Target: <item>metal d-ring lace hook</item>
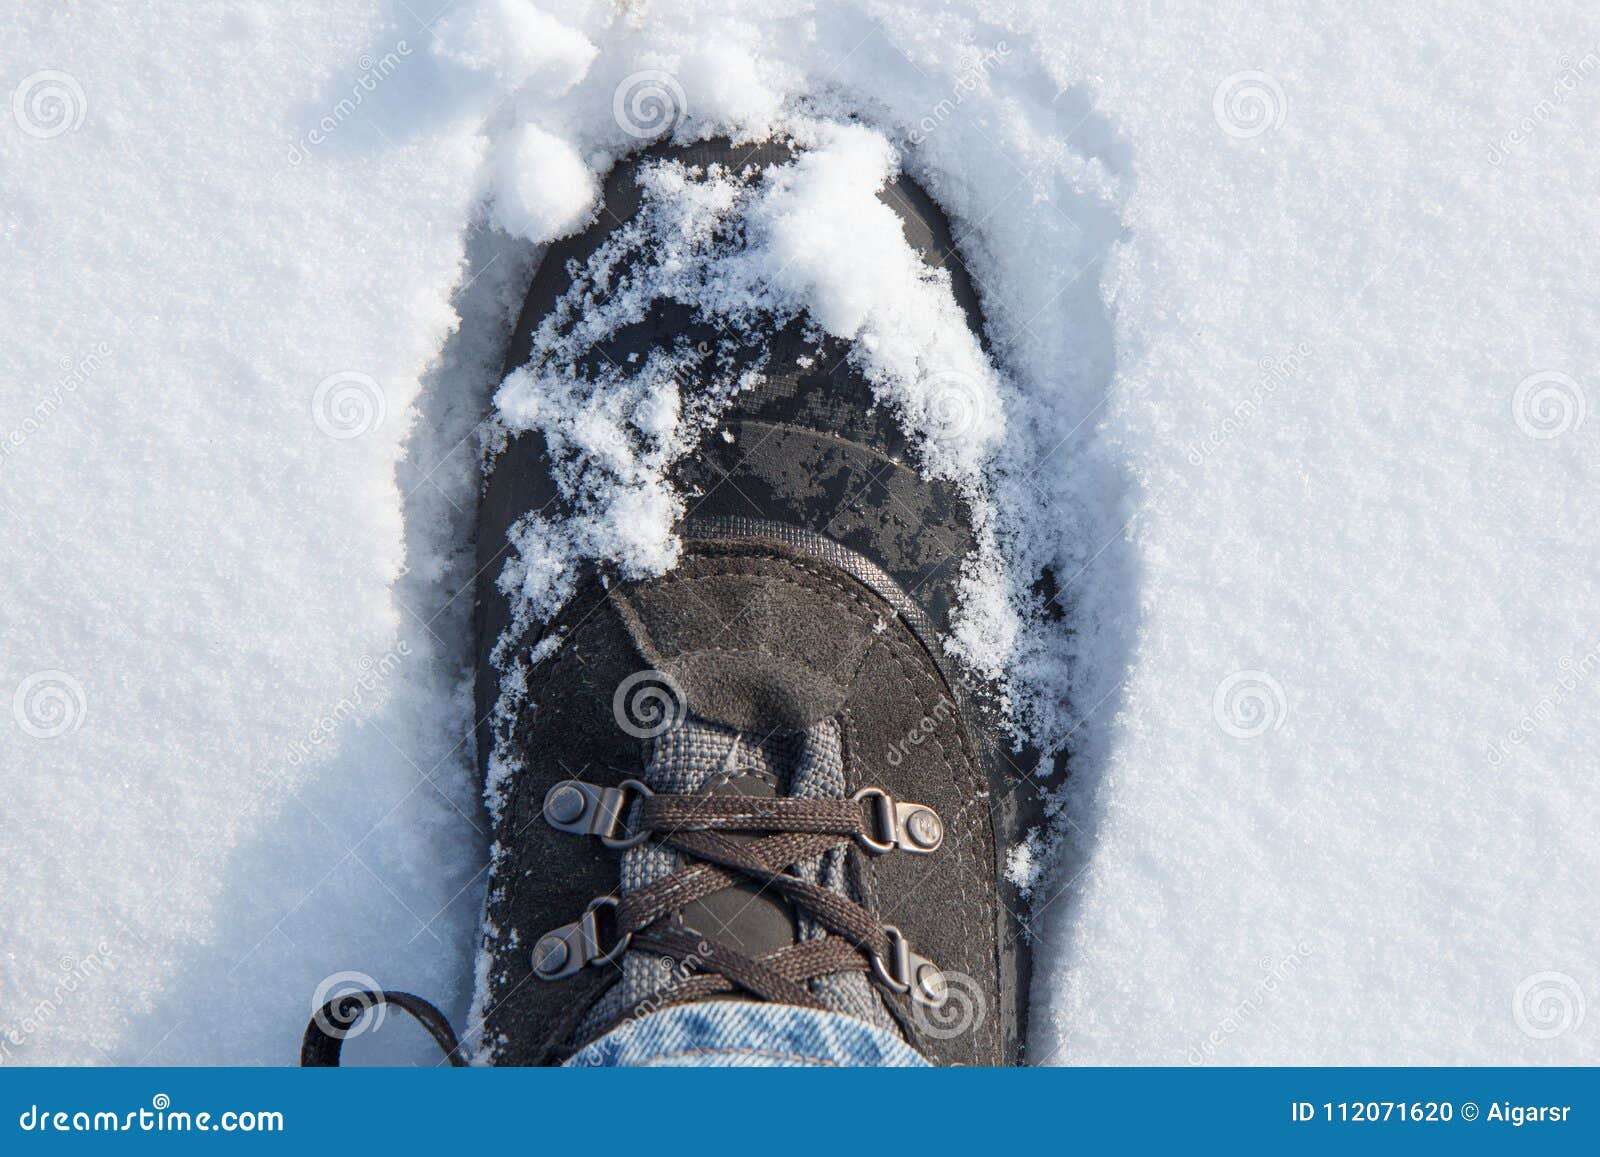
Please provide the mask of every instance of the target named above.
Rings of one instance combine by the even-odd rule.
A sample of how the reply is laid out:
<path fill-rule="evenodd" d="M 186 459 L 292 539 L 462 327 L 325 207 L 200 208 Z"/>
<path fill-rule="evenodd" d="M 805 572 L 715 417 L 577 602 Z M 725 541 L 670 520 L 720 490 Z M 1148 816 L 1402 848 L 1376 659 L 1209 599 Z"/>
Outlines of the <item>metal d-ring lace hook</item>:
<path fill-rule="evenodd" d="M 858 802 L 869 802 L 877 831 L 874 835 L 870 831 L 859 833 L 854 837 L 860 846 L 874 855 L 883 854 L 897 849 L 916 854 L 930 854 L 942 845 L 944 833 L 942 821 L 932 808 L 922 804 L 896 801 L 882 788 L 868 787 L 860 790 L 851 798 Z"/>
<path fill-rule="evenodd" d="M 593 899 L 578 920 L 547 932 L 535 945 L 532 956 L 534 973 L 544 980 L 557 980 L 575 975 L 587 966 L 605 964 L 617 959 L 631 943 L 632 933 L 621 934 L 610 947 L 604 947 L 598 914 L 602 911 L 615 912 L 621 902 L 615 895 Z"/>
<path fill-rule="evenodd" d="M 598 836 L 608 849 L 619 850 L 637 846 L 650 836 L 648 830 L 623 835 L 627 830 L 627 815 L 635 799 L 648 798 L 656 793 L 638 779 L 627 779 L 616 787 L 600 787 L 577 780 L 560 780 L 547 791 L 541 811 L 547 823 L 555 829 L 576 834 Z"/>

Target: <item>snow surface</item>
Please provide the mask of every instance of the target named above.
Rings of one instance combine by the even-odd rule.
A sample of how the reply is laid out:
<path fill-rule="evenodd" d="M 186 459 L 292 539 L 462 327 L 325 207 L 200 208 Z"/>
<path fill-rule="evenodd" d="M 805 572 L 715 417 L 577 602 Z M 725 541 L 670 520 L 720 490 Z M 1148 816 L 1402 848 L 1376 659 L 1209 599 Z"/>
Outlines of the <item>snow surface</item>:
<path fill-rule="evenodd" d="M 1108 12 L 1078 4 L 526 4 L 201 5 L 101 14 L 23 5 L 0 40 L 10 115 L 0 123 L 0 221 L 8 290 L 0 302 L 0 631 L 6 893 L 0 966 L 0 1059 L 7 1063 L 288 1063 L 314 998 L 367 975 L 466 1012 L 486 850 L 474 779 L 467 646 L 477 425 L 490 414 L 504 342 L 538 242 L 582 226 L 605 167 L 654 136 L 819 125 L 850 163 L 797 180 L 760 235 L 798 261 L 770 289 L 806 301 L 835 333 L 870 329 L 896 249 L 839 207 L 871 166 L 903 165 L 949 210 L 988 317 L 993 371 L 953 354 L 963 391 L 954 426 L 929 365 L 895 375 L 908 415 L 993 496 L 998 558 L 973 573 L 957 649 L 1012 676 L 1019 721 L 1069 746 L 1054 825 L 1012 852 L 1040 941 L 1032 1060 L 1051 1063 L 1584 1062 L 1600 1041 L 1595 752 L 1600 749 L 1594 485 L 1600 356 L 1593 205 L 1600 186 L 1600 25 L 1573 6 L 1512 13 L 1491 4 L 1373 7 L 1341 25 L 1308 4 Z M 783 231 L 821 222 L 860 242 L 850 294 Z M 1018 580 L 1048 565 L 1058 577 L 1061 628 L 1043 629 Z M 428 1060 L 425 1045 L 388 1027 L 357 1042 L 368 1058 Z M 515 376 L 500 393 L 501 414 L 535 422 L 551 396 Z M 646 390 L 629 416 L 669 432 L 683 412 Z"/>

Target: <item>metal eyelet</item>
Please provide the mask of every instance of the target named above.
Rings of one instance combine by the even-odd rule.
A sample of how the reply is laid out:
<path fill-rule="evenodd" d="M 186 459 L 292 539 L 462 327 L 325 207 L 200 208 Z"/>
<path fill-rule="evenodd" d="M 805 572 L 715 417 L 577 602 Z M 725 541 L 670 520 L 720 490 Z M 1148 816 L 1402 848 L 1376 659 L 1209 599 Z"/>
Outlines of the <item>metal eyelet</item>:
<path fill-rule="evenodd" d="M 881 838 L 865 833 L 857 833 L 854 837 L 859 845 L 871 854 L 880 855 L 897 849 L 916 854 L 930 854 L 942 845 L 944 830 L 942 822 L 933 809 L 921 804 L 896 801 L 880 787 L 866 787 L 851 797 L 858 802 L 870 800 Z"/>
<path fill-rule="evenodd" d="M 616 787 L 601 787 L 578 780 L 560 780 L 547 791 L 542 807 L 543 817 L 550 826 L 558 830 L 576 834 L 597 836 L 609 849 L 623 850 L 644 842 L 651 835 L 648 830 L 625 836 L 619 834 L 626 829 L 626 816 L 634 801 L 628 797 L 631 791 L 637 799 L 654 796 L 653 790 L 637 779 L 627 779 Z"/>
<path fill-rule="evenodd" d="M 575 975 L 587 966 L 610 963 L 619 957 L 631 943 L 632 933 L 622 934 L 610 948 L 602 950 L 598 913 L 602 909 L 616 910 L 621 901 L 615 895 L 593 899 L 578 920 L 547 932 L 535 945 L 532 955 L 534 973 L 543 980 L 559 980 Z"/>
<path fill-rule="evenodd" d="M 909 993 L 914 1002 L 936 1010 L 948 1000 L 949 988 L 943 973 L 931 960 L 913 951 L 907 939 L 896 926 L 885 925 L 884 930 L 890 941 L 891 958 L 887 963 L 876 953 L 870 954 L 873 972 L 885 986 L 898 993 Z"/>

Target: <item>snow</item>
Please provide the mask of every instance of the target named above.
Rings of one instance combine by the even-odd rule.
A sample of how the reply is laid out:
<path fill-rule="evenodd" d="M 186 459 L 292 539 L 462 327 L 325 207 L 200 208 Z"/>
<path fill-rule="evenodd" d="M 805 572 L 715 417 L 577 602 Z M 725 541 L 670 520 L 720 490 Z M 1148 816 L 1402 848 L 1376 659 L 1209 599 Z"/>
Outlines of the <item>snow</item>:
<path fill-rule="evenodd" d="M 572 233 L 592 220 L 600 189 L 594 175 L 570 144 L 530 124 L 513 131 L 511 144 L 504 151 L 496 177 L 495 224 L 508 233 L 541 243 L 548 239 Z"/>
<path fill-rule="evenodd" d="M 607 554 L 646 574 L 674 557 L 661 470 L 736 383 L 683 392 L 670 354 L 588 389 L 529 372 L 498 382 L 498 362 L 538 243 L 582 226 L 608 165 L 661 133 L 800 131 L 817 150 L 770 185 L 681 206 L 685 256 L 721 260 L 738 309 L 807 307 L 829 332 L 858 337 L 875 384 L 946 472 L 986 499 L 985 553 L 970 565 L 955 650 L 1009 679 L 1018 727 L 1067 745 L 1052 825 L 1011 850 L 1039 943 L 1032 1060 L 1047 1063 L 1569 1063 L 1595 1059 L 1600 958 L 1594 934 L 1598 735 L 1593 393 L 1600 364 L 1592 206 L 1600 175 L 1600 28 L 1556 5 L 1535 21 L 1485 4 L 1373 7 L 1335 27 L 1309 4 L 1113 12 L 1078 4 L 559 5 L 458 1 L 441 11 L 378 3 L 205 7 L 103 16 L 29 5 L 0 46 L 11 115 L 0 120 L 0 213 L 7 277 L 0 356 L 0 700 L 9 700 L 0 1036 L 6 1063 L 288 1063 L 314 996 L 371 979 L 433 997 L 461 1024 L 472 992 L 487 824 L 474 787 L 468 645 L 477 428 L 484 418 L 565 435 L 573 454 L 606 453 L 582 520 L 520 527 L 508 583 L 533 605 L 560 598 L 571 558 Z M 940 288 L 915 277 L 870 195 L 900 165 L 946 206 L 984 304 L 992 359 L 965 345 Z M 358 1042 L 364 1056 L 427 1061 L 427 1046 L 389 1022 Z M 705 227 L 736 212 L 749 230 L 743 257 L 711 252 Z M 1057 576 L 1054 608 L 1028 592 L 1044 566 Z"/>
<path fill-rule="evenodd" d="M 493 447 L 512 434 L 539 431 L 555 464 L 557 481 L 575 513 L 558 519 L 533 511 L 511 530 L 513 554 L 499 580 L 515 606 L 507 644 L 521 636 L 529 619 L 553 612 L 569 595 L 579 559 L 604 558 L 630 578 L 659 574 L 673 566 L 679 549 L 671 530 L 686 505 L 665 476 L 668 466 L 689 452 L 721 407 L 765 372 L 764 335 L 803 315 L 816 334 L 847 338 L 879 401 L 893 408 L 915 435 L 928 472 L 961 480 L 991 522 L 982 474 L 1004 430 L 996 377 L 955 300 L 947 271 L 928 269 L 905 242 L 896 213 L 877 196 L 896 169 L 894 149 L 883 136 L 866 128 L 795 117 L 782 128 L 810 148 L 797 159 L 758 179 L 749 172 L 690 172 L 680 163 L 651 163 L 640 176 L 644 199 L 639 215 L 587 259 L 571 287 L 536 331 L 529 363 L 509 374 L 495 395 Z M 640 320 L 658 298 L 685 305 L 718 339 L 656 350 L 634 364 L 582 368 L 596 341 Z M 971 565 L 973 574 L 1001 572 L 992 538 Z M 571 183 L 575 202 L 595 192 L 588 172 Z M 998 670 L 1008 655 L 992 647 L 974 658 Z M 986 602 L 1003 607 L 1005 591 L 996 589 Z M 581 226 L 575 222 L 537 239 L 549 239 Z M 554 184 L 555 169 L 536 170 Z"/>

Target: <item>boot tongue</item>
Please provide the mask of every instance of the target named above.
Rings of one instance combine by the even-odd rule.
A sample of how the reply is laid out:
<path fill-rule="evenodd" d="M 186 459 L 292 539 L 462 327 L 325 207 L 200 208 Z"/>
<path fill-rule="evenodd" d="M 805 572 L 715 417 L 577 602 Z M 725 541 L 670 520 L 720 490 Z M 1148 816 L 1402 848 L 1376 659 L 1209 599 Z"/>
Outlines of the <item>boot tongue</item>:
<path fill-rule="evenodd" d="M 710 944 L 750 956 L 758 956 L 792 944 L 799 940 L 794 907 L 773 889 L 751 882 L 733 886 L 685 906 L 681 914 L 683 926 Z M 721 774 L 703 789 L 701 794 L 772 798 L 779 794 L 771 777 L 749 768 Z M 728 839 L 744 843 L 760 837 L 730 833 Z"/>

